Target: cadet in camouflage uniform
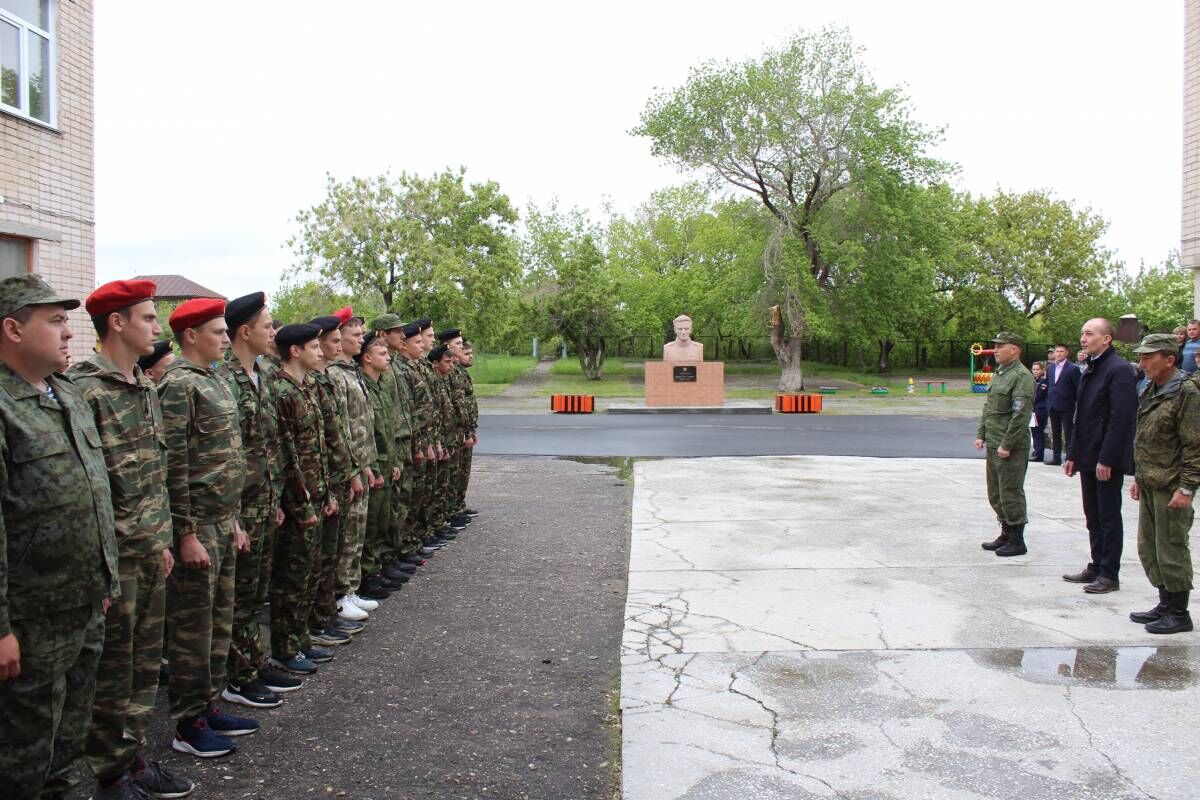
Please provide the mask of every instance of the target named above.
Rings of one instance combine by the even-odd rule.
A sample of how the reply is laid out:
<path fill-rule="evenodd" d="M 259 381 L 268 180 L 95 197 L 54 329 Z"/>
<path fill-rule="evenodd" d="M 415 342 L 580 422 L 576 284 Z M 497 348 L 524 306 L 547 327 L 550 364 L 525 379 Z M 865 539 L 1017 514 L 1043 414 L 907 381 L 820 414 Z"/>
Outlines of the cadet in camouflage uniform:
<path fill-rule="evenodd" d="M 365 488 L 354 466 L 347 444 L 346 409 L 327 370 L 329 365 L 341 355 L 340 319 L 331 315 L 314 318 L 308 323 L 321 328 L 320 342 L 323 356 L 312 376 L 325 427 L 325 457 L 332 492 L 337 501 L 337 511 L 323 520 L 320 529 L 320 537 L 311 583 L 313 598 L 309 619 L 310 640 L 320 645 L 331 646 L 349 643 L 350 633 L 338 629 L 335 621 L 338 614 L 335 596 L 336 573 L 341 542 L 342 517 L 352 502 L 364 493 Z"/>
<path fill-rule="evenodd" d="M 1030 423 L 1034 392 L 1034 382 L 1031 372 L 1019 361 L 1024 341 L 1017 333 L 1000 332 L 994 340 L 997 368 L 993 375 L 979 425 L 975 445 L 977 449 L 987 448 L 986 475 L 989 501 L 1001 526 L 1001 533 L 995 541 L 982 543 L 982 547 L 1004 557 L 1022 555 L 1028 551 L 1023 536 L 1027 521 L 1024 488 L 1030 445 Z"/>
<path fill-rule="evenodd" d="M 341 350 L 338 358 L 329 365 L 327 373 L 332 383 L 343 423 L 343 435 L 350 456 L 352 473 L 361 481 L 363 491 L 342 510 L 334 588 L 339 616 L 352 621 L 364 619 L 372 604 L 363 602 L 356 594 L 361 578 L 361 562 L 369 504 L 369 492 L 382 486 L 374 471 L 376 459 L 374 427 L 372 410 L 358 365 L 352 359 L 361 351 L 364 333 L 363 318 L 354 316 L 351 308 L 344 308 L 333 313 L 341 325 Z"/>
<path fill-rule="evenodd" d="M 392 501 L 391 534 L 383 565 L 384 577 L 402 583 L 407 580 L 406 574 L 415 571 L 415 563 L 421 559 L 417 554 L 422 545 L 422 540 L 414 522 L 415 493 L 422 469 L 431 451 L 422 424 L 427 424 L 429 420 L 419 418 L 416 397 L 425 395 L 426 387 L 422 378 L 411 371 L 404 353 L 406 339 L 405 330 L 413 326 L 403 326 L 395 315 L 383 315 L 376 323 L 382 332 L 390 354 L 389 376 L 384 376 L 394 388 L 396 396 L 394 429 L 397 441 L 396 454 L 401 475 L 393 486 Z"/>
<path fill-rule="evenodd" d="M 1149 380 L 1139 399 L 1134 446 L 1135 478 L 1129 495 L 1139 502 L 1138 554 L 1148 579 L 1159 591 L 1159 603 L 1150 611 L 1130 613 L 1130 619 L 1143 624 L 1150 633 L 1169 634 L 1194 630 L 1187 606 L 1194 573 L 1188 540 L 1193 520 L 1193 497 L 1200 484 L 1200 389 L 1187 374 L 1177 368 L 1178 344 L 1173 334 L 1148 335 L 1134 352 L 1139 354 L 1139 363 Z"/>
<path fill-rule="evenodd" d="M 400 455 L 397 451 L 400 445 L 395 429 L 396 420 L 395 395 L 384 379 L 390 375 L 388 349 L 379 332 L 373 330 L 364 337 L 359 353 L 355 358 L 359 365 L 371 411 L 375 458 L 373 468 L 378 480 L 384 481 L 368 496 L 368 514 L 361 560 L 362 582 L 359 594 L 373 600 L 386 599 L 391 591 L 380 574 L 383 564 L 383 554 L 387 551 L 392 511 L 392 485 L 401 479 Z"/>
<path fill-rule="evenodd" d="M 468 371 L 473 364 L 473 346 L 469 341 L 462 339 L 457 356 L 463 390 L 466 421 L 466 437 L 462 453 L 462 480 L 455 506 L 460 517 L 470 520 L 479 513 L 466 505 L 466 496 L 469 485 L 473 459 L 473 451 L 478 441 L 478 431 L 479 409 L 472 378 Z"/>
<path fill-rule="evenodd" d="M 237 402 L 246 470 L 239 515 L 240 523 L 249 538 L 249 550 L 237 554 L 235 578 L 235 608 L 227 669 L 229 682 L 222 693 L 223 699 L 251 707 L 271 709 L 283 703 L 276 690 L 289 691 L 300 688 L 301 682 L 268 667 L 260 622 L 261 610 L 268 593 L 275 532 L 281 523 L 282 457 L 278 438 L 275 397 L 262 357 L 270 352 L 275 330 L 263 291 L 230 300 L 224 315 L 232 342 L 219 373 L 231 383 Z"/>
<path fill-rule="evenodd" d="M 432 368 L 437 412 L 445 457 L 439 461 L 436 483 L 431 508 L 437 535 L 454 539 L 454 533 L 447 530 L 453 497 L 452 480 L 461 444 L 461 434 L 459 426 L 460 416 L 452 398 L 450 375 L 454 367 L 454 358 L 445 345 L 438 345 L 429 352 L 426 359 Z"/>
<path fill-rule="evenodd" d="M 95 800 L 127 797 L 131 779 L 151 793 L 187 796 L 194 784 L 139 756 L 158 691 L 165 609 L 165 579 L 173 568 L 171 512 L 166 491 L 165 431 L 156 388 L 137 365 L 139 357 L 152 354 L 161 331 L 153 299 L 157 287 L 150 281 L 114 281 L 100 287 L 87 298 L 86 307 L 101 343 L 101 351 L 68 371 L 87 403 L 102 442 L 112 498 L 119 557 L 120 594 L 106 613 L 104 649 L 97 673 L 95 698 L 85 751 L 97 782 Z"/>
<path fill-rule="evenodd" d="M 328 661 L 333 655 L 322 648 L 311 647 L 307 625 L 313 599 L 311 582 L 313 562 L 319 551 L 319 521 L 337 513 L 337 501 L 333 495 L 325 458 L 325 426 L 311 373 L 323 359 L 318 337 L 321 329 L 310 324 L 285 325 L 276 332 L 276 343 L 282 359 L 282 366 L 272 378 L 277 401 L 278 424 L 283 456 L 283 494 L 284 523 L 277 534 L 271 582 L 271 662 L 279 668 L 308 675 L 317 669 L 311 655 Z"/>
<path fill-rule="evenodd" d="M 224 300 L 204 298 L 185 301 L 168 319 L 182 353 L 167 369 L 159 386 L 167 452 L 167 487 L 171 507 L 176 565 L 167 581 L 167 648 L 169 663 L 169 712 L 177 722 L 173 749 L 201 757 L 216 757 L 237 749 L 230 737 L 256 732 L 258 722 L 224 714 L 212 703 L 224 687 L 233 621 L 235 550 L 247 551 L 250 545 L 238 519 L 245 468 L 236 400 L 229 382 L 215 371 L 228 344 Z"/>
<path fill-rule="evenodd" d="M 430 544 L 433 540 L 430 508 L 436 475 L 436 466 L 441 455 L 440 432 L 436 415 L 436 405 L 431 370 L 424 357 L 427 352 L 420 322 L 412 322 L 403 327 L 404 338 L 401 352 L 403 359 L 400 365 L 411 390 L 413 398 L 413 478 L 406 524 L 412 542 L 419 546 Z M 423 547 L 427 551 L 432 552 L 431 547 Z"/>
<path fill-rule="evenodd" d="M 470 522 L 470 516 L 466 514 L 465 498 L 471 463 L 471 457 L 477 423 L 477 407 L 474 396 L 473 382 L 464 365 L 464 341 L 458 328 L 439 332 L 437 339 L 448 348 L 452 358 L 453 366 L 448 375 L 451 397 L 460 438 L 455 457 L 451 464 L 450 494 L 447 499 L 451 526 L 460 529 Z"/>
<path fill-rule="evenodd" d="M 73 763 L 81 754 L 92 708 L 95 675 L 104 637 L 104 610 L 119 593 L 117 545 L 107 472 L 93 416 L 72 381 L 56 373 L 67 368 L 68 312 L 80 303 L 57 294 L 40 276 L 29 274 L 0 281 L 0 721 L 0 792 L 14 800 L 34 800 L 62 795 L 70 789 Z"/>

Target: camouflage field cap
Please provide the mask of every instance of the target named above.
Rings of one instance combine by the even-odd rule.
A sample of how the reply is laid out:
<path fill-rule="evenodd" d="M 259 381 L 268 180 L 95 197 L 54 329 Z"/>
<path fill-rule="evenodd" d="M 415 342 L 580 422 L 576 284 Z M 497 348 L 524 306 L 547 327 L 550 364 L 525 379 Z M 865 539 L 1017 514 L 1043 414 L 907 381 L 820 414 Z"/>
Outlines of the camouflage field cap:
<path fill-rule="evenodd" d="M 390 313 L 386 313 L 371 321 L 370 328 L 372 331 L 381 332 L 403 327 L 403 322 L 397 315 Z"/>
<path fill-rule="evenodd" d="M 998 344 L 1011 344 L 1023 348 L 1025 343 L 1023 338 L 1018 334 L 1006 331 L 1002 331 L 988 341 Z"/>
<path fill-rule="evenodd" d="M 1180 348 L 1177 340 L 1174 334 L 1164 333 L 1146 335 L 1138 347 L 1134 348 L 1134 353 L 1141 354 L 1145 354 L 1159 352 L 1178 355 Z"/>
<path fill-rule="evenodd" d="M 26 306 L 33 305 L 59 305 L 70 311 L 81 306 L 80 300 L 61 296 L 42 278 L 34 273 L 0 280 L 0 317 L 7 316 Z"/>

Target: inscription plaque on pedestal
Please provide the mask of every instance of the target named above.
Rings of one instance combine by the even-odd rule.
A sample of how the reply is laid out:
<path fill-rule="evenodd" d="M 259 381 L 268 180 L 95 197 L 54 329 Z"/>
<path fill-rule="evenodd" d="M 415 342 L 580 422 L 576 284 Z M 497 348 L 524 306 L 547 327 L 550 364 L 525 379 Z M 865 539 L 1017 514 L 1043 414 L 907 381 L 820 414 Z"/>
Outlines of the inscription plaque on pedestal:
<path fill-rule="evenodd" d="M 697 371 L 694 365 L 688 366 L 677 366 L 673 367 L 673 378 L 674 382 L 697 382 Z"/>

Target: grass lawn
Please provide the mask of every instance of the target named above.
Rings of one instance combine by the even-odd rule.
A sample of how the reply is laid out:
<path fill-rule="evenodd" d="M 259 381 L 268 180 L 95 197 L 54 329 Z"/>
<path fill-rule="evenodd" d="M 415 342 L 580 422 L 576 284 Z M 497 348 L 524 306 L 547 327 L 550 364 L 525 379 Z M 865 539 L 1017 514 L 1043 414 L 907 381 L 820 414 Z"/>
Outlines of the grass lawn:
<path fill-rule="evenodd" d="M 539 393 L 543 395 L 564 394 L 584 394 L 599 397 L 642 397 L 643 387 L 632 385 L 624 375 L 607 375 L 599 381 L 586 380 L 582 375 L 555 375 L 552 371 L 548 381 L 540 388 Z"/>
<path fill-rule="evenodd" d="M 577 357 L 572 356 L 565 359 L 559 359 L 555 361 L 550 370 L 551 376 L 582 376 L 582 369 Z M 626 364 L 622 359 L 606 359 L 603 369 L 603 376 L 620 376 L 624 374 Z"/>
<path fill-rule="evenodd" d="M 469 372 L 473 379 L 476 395 L 480 397 L 493 397 L 503 392 L 512 381 L 532 369 L 536 364 L 536 360 L 531 357 L 499 355 L 478 354 Z"/>

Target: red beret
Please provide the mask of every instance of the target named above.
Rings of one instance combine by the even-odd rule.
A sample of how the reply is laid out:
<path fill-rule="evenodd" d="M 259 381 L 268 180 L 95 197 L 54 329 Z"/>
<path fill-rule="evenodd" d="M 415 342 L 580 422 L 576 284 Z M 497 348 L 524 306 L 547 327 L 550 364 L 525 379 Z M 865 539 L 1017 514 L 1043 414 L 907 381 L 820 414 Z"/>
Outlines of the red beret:
<path fill-rule="evenodd" d="M 86 298 L 85 307 L 89 317 L 100 317 L 153 298 L 156 293 L 156 284 L 148 280 L 118 280 L 101 285 Z"/>
<path fill-rule="evenodd" d="M 169 318 L 169 324 L 172 330 L 177 334 L 189 328 L 195 328 L 213 319 L 224 316 L 226 301 L 219 298 L 196 298 L 184 302 L 172 312 Z"/>
<path fill-rule="evenodd" d="M 332 313 L 332 316 L 336 317 L 339 321 L 339 328 L 346 325 L 347 323 L 354 315 L 351 307 L 347 306 L 337 310 Z"/>

